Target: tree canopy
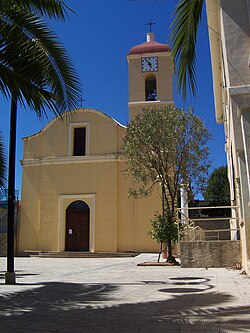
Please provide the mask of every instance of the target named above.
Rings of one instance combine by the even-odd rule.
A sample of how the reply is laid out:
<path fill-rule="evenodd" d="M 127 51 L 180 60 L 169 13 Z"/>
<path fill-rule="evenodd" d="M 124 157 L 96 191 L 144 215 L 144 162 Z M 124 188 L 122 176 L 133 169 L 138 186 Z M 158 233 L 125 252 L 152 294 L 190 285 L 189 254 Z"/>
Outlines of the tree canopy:
<path fill-rule="evenodd" d="M 156 184 L 164 184 L 166 191 L 168 209 L 173 212 L 179 186 L 183 181 L 191 185 L 194 192 L 203 191 L 210 164 L 208 160 L 209 151 L 206 143 L 211 136 L 202 121 L 194 114 L 192 108 L 186 112 L 182 109 L 171 106 L 163 108 L 153 108 L 145 109 L 142 114 L 137 115 L 129 124 L 123 141 L 122 150 L 124 156 L 127 164 L 126 172 L 128 172 L 139 186 L 137 190 L 131 190 L 131 195 L 148 195 Z"/>
<path fill-rule="evenodd" d="M 228 177 L 227 172 L 227 167 L 225 166 L 221 166 L 213 171 L 209 177 L 205 191 L 203 192 L 203 196 L 205 200 L 206 204 L 211 205 L 219 206 L 222 205 L 230 205 L 230 193 Z"/>
<path fill-rule="evenodd" d="M 129 123 L 123 142 L 122 151 L 126 165 L 126 173 L 131 176 L 135 184 L 134 188 L 130 188 L 130 194 L 134 196 L 148 196 L 156 185 L 161 185 L 163 198 L 165 215 L 164 219 L 170 223 L 175 222 L 177 198 L 179 187 L 182 182 L 187 183 L 191 186 L 193 191 L 203 192 L 210 165 L 208 158 L 209 152 L 206 144 L 210 136 L 208 131 L 202 121 L 194 114 L 192 108 L 187 111 L 173 106 L 169 106 L 164 108 L 152 108 L 146 109 Z"/>

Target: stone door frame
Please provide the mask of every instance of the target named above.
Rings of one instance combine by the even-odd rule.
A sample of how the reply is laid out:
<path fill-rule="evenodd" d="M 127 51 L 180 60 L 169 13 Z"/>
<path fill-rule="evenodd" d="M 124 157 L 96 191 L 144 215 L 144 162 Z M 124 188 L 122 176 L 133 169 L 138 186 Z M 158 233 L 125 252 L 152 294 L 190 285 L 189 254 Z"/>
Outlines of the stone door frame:
<path fill-rule="evenodd" d="M 58 234 L 58 251 L 62 253 L 65 249 L 65 241 L 66 221 L 66 209 L 72 202 L 77 201 L 84 201 L 88 205 L 90 210 L 89 223 L 89 251 L 93 253 L 95 252 L 95 196 L 94 192 L 89 194 L 73 194 L 67 195 L 67 194 L 59 196 L 59 211 Z"/>

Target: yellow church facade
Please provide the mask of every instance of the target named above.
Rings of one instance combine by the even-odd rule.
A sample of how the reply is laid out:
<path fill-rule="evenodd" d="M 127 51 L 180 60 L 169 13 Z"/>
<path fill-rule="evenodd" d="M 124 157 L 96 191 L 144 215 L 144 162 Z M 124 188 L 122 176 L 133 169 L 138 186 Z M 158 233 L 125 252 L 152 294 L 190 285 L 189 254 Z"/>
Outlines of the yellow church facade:
<path fill-rule="evenodd" d="M 120 148 L 127 128 L 107 115 L 94 109 L 80 108 L 64 114 L 63 118 L 56 118 L 50 122 L 37 134 L 24 138 L 24 151 L 22 163 L 23 172 L 19 235 L 19 252 L 28 251 L 54 251 L 58 252 L 73 251 L 99 252 L 156 251 L 160 247 L 147 234 L 151 227 L 150 222 L 156 212 L 161 210 L 160 188 L 156 188 L 152 195 L 146 198 L 136 199 L 128 196 L 128 191 L 133 185 L 129 178 L 124 175 L 124 162 L 121 157 Z M 154 41 L 154 35 L 150 32 L 145 43 L 132 47 L 127 57 L 129 69 L 129 101 L 130 117 L 132 118 L 146 106 L 162 106 L 173 103 L 172 80 L 172 69 L 168 44 L 161 44 Z"/>

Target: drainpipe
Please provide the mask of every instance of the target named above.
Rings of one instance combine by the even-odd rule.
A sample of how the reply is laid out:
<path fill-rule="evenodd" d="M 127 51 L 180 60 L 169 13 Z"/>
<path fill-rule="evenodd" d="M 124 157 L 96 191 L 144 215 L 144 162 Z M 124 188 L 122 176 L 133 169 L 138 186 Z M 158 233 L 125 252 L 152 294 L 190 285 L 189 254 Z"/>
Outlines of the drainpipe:
<path fill-rule="evenodd" d="M 181 208 L 181 221 L 183 225 L 187 225 L 188 223 L 189 218 L 188 207 L 188 194 L 187 192 L 188 184 L 180 184 L 180 190 Z"/>

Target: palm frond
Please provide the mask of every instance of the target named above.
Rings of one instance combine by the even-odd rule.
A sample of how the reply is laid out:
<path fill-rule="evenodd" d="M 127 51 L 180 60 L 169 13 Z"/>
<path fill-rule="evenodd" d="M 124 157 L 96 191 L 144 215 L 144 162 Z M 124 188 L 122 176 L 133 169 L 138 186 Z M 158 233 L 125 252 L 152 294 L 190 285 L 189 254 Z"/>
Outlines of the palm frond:
<path fill-rule="evenodd" d="M 186 99 L 188 85 L 191 93 L 195 98 L 196 94 L 195 63 L 196 59 L 196 52 L 197 30 L 200 22 L 204 0 L 180 0 L 174 12 L 175 16 L 171 26 L 172 30 L 171 34 L 172 58 L 174 63 L 177 82 L 177 90 L 182 96 L 184 101 Z"/>
<path fill-rule="evenodd" d="M 12 10 L 16 8 L 18 8 L 26 10 L 27 12 L 31 12 L 41 16 L 46 16 L 51 19 L 56 19 L 65 20 L 66 16 L 68 16 L 68 11 L 75 12 L 61 0 L 1 0 L 0 5 L 0 11 L 7 11 Z"/>
<path fill-rule="evenodd" d="M 36 16 L 23 10 L 19 9 L 6 12 L 0 12 L 0 89 L 3 94 L 8 97 L 11 95 L 15 96 L 23 105 L 26 100 L 29 107 L 42 114 L 45 110 L 43 105 L 52 107 L 52 111 L 57 114 L 76 107 L 81 95 L 80 82 L 66 52 L 52 31 L 48 28 L 47 24 Z M 41 101 L 39 104 L 39 97 Z"/>

